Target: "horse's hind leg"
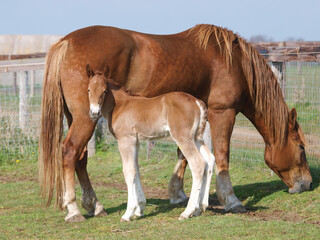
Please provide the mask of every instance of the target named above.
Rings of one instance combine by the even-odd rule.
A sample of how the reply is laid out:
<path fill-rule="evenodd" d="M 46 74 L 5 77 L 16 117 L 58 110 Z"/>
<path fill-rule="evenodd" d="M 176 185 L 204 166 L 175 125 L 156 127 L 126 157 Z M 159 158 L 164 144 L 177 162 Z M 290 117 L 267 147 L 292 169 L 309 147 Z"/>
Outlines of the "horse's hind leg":
<path fill-rule="evenodd" d="M 76 172 L 81 186 L 82 196 L 81 202 L 83 207 L 88 211 L 88 215 L 91 216 L 106 216 L 107 214 L 104 209 L 103 206 L 98 199 L 93 189 L 88 175 L 87 168 L 87 148 L 85 147 L 79 161 L 76 166 Z"/>
<path fill-rule="evenodd" d="M 185 170 L 188 163 L 186 159 L 179 148 L 177 150 L 178 160 L 177 164 L 174 169 L 171 180 L 170 179 L 169 186 L 169 191 L 170 203 L 172 204 L 176 204 L 184 202 L 188 199 L 183 189 L 183 182 Z"/>
<path fill-rule="evenodd" d="M 128 199 L 126 213 L 122 216 L 121 221 L 130 221 L 133 217 L 137 216 L 138 217 L 143 216 L 143 212 L 145 208 L 146 202 L 145 196 L 142 189 L 140 181 L 140 177 L 138 163 L 138 141 L 134 138 L 127 137 L 118 139 L 118 146 L 121 156 L 123 164 L 123 172 L 127 186 L 128 194 Z"/>
<path fill-rule="evenodd" d="M 68 209 L 68 213 L 65 218 L 65 222 L 77 222 L 85 220 L 81 214 L 79 209 L 76 203 L 75 184 L 75 173 L 76 165 L 82 153 L 84 148 L 92 135 L 95 126 L 95 122 L 93 122 L 89 117 L 83 116 L 85 117 L 77 118 L 82 120 L 78 121 L 74 119 L 63 143 L 62 149 L 64 170 L 64 196 L 63 207 Z"/>
<path fill-rule="evenodd" d="M 87 147 L 85 147 L 81 155 L 79 160 L 76 165 L 76 171 L 81 187 L 82 197 L 81 202 L 83 207 L 88 211 L 88 215 L 91 216 L 104 216 L 108 214 L 104 211 L 103 205 L 99 202 L 93 189 L 87 172 Z M 64 112 L 68 123 L 69 128 L 71 127 L 73 119 L 67 107 L 65 106 Z"/>

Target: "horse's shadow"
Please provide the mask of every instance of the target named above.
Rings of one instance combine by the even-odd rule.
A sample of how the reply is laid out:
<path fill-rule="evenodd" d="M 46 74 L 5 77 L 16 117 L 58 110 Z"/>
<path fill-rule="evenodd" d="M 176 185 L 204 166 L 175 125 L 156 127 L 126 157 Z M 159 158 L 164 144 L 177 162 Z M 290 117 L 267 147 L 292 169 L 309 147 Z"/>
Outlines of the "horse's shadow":
<path fill-rule="evenodd" d="M 287 186 L 279 179 L 267 182 L 262 182 L 242 185 L 238 185 L 234 186 L 234 191 L 236 195 L 239 199 L 241 201 L 247 200 L 245 207 L 249 212 L 252 212 L 263 209 L 269 209 L 265 206 L 256 206 L 262 199 L 268 196 L 281 191 L 288 192 Z M 156 206 L 155 210 L 145 215 L 145 217 L 155 216 L 161 213 L 166 213 L 171 211 L 176 208 L 184 209 L 186 206 L 186 202 L 181 204 L 171 205 L 169 199 L 148 198 L 147 201 L 147 206 Z M 207 211 L 213 212 L 217 214 L 224 214 L 228 213 L 221 207 L 216 194 L 210 195 L 209 205 Z M 313 190 L 319 187 L 320 181 L 320 168 L 310 168 L 311 173 L 313 180 Z M 108 214 L 120 213 L 126 209 L 127 204 L 126 202 L 114 207 L 105 209 Z"/>

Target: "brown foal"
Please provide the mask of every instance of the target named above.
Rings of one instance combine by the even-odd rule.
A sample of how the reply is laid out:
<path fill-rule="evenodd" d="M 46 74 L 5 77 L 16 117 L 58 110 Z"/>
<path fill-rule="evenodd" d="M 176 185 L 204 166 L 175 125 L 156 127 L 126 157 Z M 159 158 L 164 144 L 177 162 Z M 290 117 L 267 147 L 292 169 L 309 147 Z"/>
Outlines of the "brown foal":
<path fill-rule="evenodd" d="M 142 216 L 145 208 L 146 200 L 141 186 L 138 162 L 138 154 L 139 142 L 143 140 L 152 140 L 170 136 L 178 144 L 179 148 L 188 161 L 192 173 L 193 181 L 190 197 L 187 207 L 178 219 L 184 219 L 193 216 L 198 216 L 208 207 L 209 189 L 215 160 L 213 155 L 204 142 L 202 137 L 206 122 L 207 110 L 205 104 L 201 101 L 188 94 L 181 92 L 174 92 L 151 98 L 132 96 L 116 84 L 111 79 L 107 79 L 108 72 L 92 71 L 87 64 L 87 71 L 89 79 L 88 89 L 90 108 L 90 116 L 95 120 L 102 115 L 107 118 L 110 130 L 117 140 L 123 164 L 123 171 L 128 190 L 128 197 L 127 210 L 121 219 L 129 222 L 132 218 Z"/>

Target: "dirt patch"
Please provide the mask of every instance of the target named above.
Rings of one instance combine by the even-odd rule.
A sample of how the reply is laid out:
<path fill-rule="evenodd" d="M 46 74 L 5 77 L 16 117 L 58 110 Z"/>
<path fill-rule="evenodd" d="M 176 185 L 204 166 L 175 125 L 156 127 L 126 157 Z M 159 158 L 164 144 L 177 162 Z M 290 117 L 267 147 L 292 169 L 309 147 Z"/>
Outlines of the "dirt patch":
<path fill-rule="evenodd" d="M 37 182 L 38 180 L 38 179 L 30 177 L 21 177 L 15 176 L 9 175 L 11 176 L 6 176 L 0 175 L 0 183 L 4 183 L 17 182 Z"/>
<path fill-rule="evenodd" d="M 320 226 L 320 221 L 308 221 L 306 220 L 301 216 L 293 212 L 286 212 L 279 210 L 275 210 L 271 211 L 256 211 L 254 212 L 250 211 L 244 214 L 250 217 L 257 218 L 262 221 L 277 220 L 285 221 L 289 222 L 298 223 L 304 222 L 305 223 L 314 224 Z"/>
<path fill-rule="evenodd" d="M 147 186 L 142 184 L 142 187 L 146 198 L 165 199 L 169 199 L 168 190 L 163 188 L 159 188 Z M 96 183 L 92 185 L 98 186 L 102 186 L 108 188 L 114 188 L 123 191 L 127 191 L 127 187 L 125 183 L 121 183 L 117 182 L 112 183 L 100 182 L 101 183 Z"/>

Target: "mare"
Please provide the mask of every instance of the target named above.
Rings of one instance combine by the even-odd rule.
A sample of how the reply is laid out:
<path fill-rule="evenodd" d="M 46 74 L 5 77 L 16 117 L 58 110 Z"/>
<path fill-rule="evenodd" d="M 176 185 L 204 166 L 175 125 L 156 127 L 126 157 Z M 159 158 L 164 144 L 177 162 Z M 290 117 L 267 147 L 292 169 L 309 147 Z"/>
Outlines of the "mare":
<path fill-rule="evenodd" d="M 143 140 L 152 140 L 166 137 L 170 135 L 178 145 L 182 153 L 188 161 L 192 173 L 193 181 L 190 197 L 186 208 L 179 218 L 180 220 L 188 218 L 192 216 L 199 216 L 208 206 L 210 184 L 215 160 L 213 155 L 203 140 L 203 133 L 205 129 L 207 118 L 207 109 L 203 102 L 188 94 L 183 92 L 173 92 L 150 98 L 130 95 L 111 80 L 107 80 L 108 71 L 92 71 L 87 64 L 87 72 L 89 79 L 88 89 L 90 108 L 90 114 L 91 118 L 96 119 L 102 115 L 108 120 L 109 130 L 116 137 L 123 164 L 123 171 L 128 191 L 128 197 L 127 210 L 120 220 L 125 221 L 129 221 L 133 218 L 142 216 L 145 208 L 146 200 L 141 186 L 138 162 L 138 154 L 139 142 Z"/>
<path fill-rule="evenodd" d="M 218 199 L 226 211 L 241 212 L 246 210 L 234 193 L 229 174 L 229 161 L 230 139 L 237 114 L 241 112 L 250 120 L 265 140 L 265 162 L 283 181 L 288 186 L 290 194 L 312 189 L 312 179 L 306 158 L 305 149 L 306 141 L 297 121 L 296 109 L 289 110 L 284 100 L 278 83 L 266 61 L 253 47 L 238 35 L 227 29 L 211 25 L 202 24 L 177 34 L 167 35 L 152 35 L 112 27 L 94 26 L 80 29 L 69 34 L 51 47 L 47 55 L 44 77 L 41 116 L 41 127 L 39 147 L 39 176 L 43 197 L 49 206 L 55 194 L 55 203 L 62 208 L 67 208 L 66 221 L 80 221 L 84 220 L 76 203 L 75 184 L 75 173 L 76 171 L 82 190 L 82 206 L 95 216 L 106 214 L 91 185 L 87 171 L 87 155 L 86 146 L 95 128 L 96 120 L 91 118 L 89 112 L 90 108 L 87 90 L 89 81 L 86 70 L 87 63 L 94 69 L 103 69 L 108 64 L 110 68 L 110 78 L 133 94 L 148 97 L 152 97 L 175 91 L 186 92 L 203 101 L 208 107 L 208 119 L 210 126 L 213 148 L 216 161 L 216 188 Z M 175 176 L 171 182 L 171 187 L 177 195 L 170 197 L 175 202 L 184 201 L 182 180 L 185 164 L 181 160 L 173 172 Z M 63 118 L 65 114 L 70 128 L 63 141 Z"/>

